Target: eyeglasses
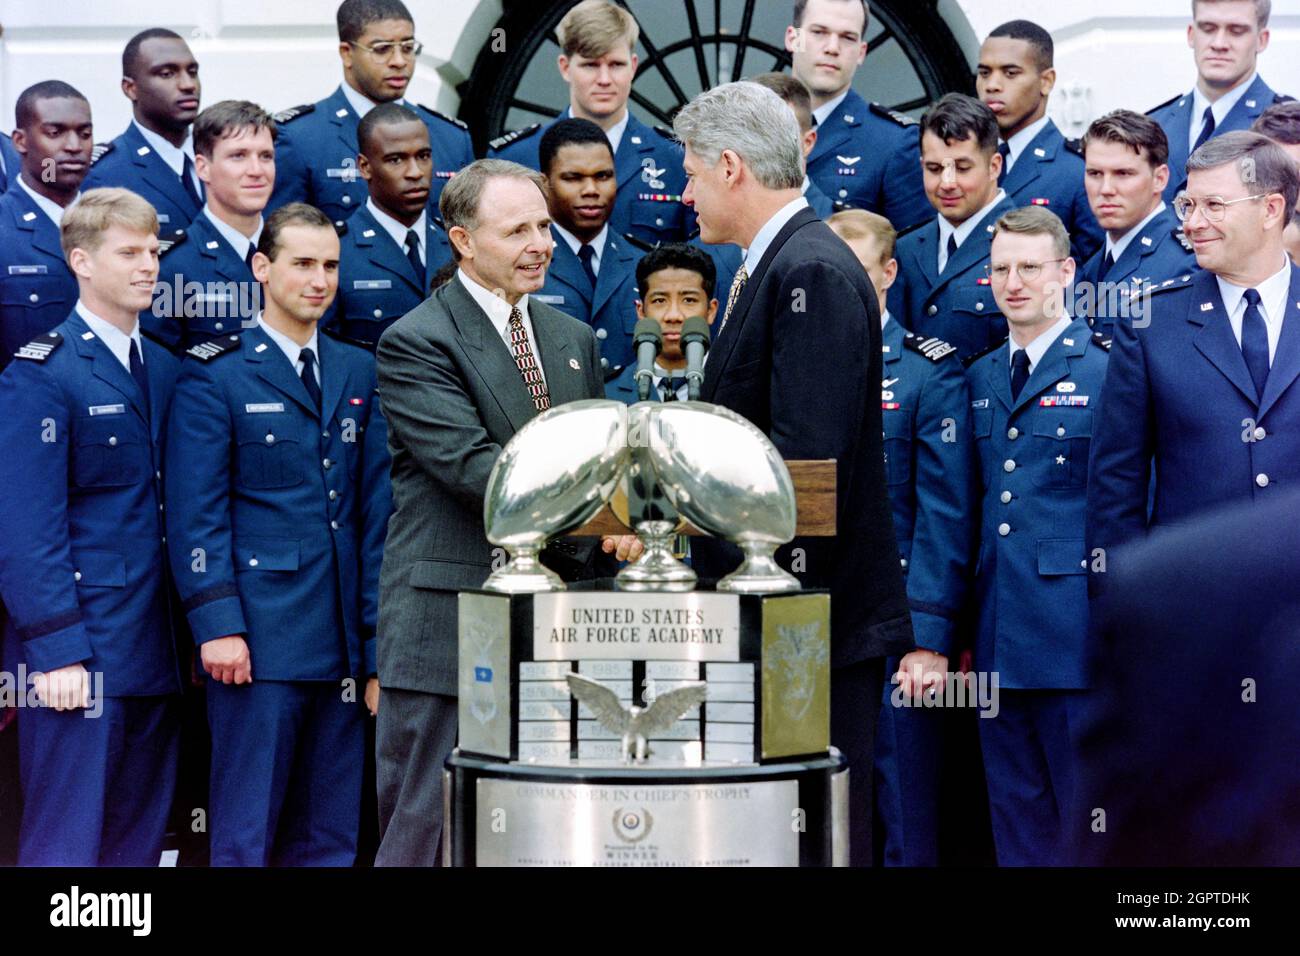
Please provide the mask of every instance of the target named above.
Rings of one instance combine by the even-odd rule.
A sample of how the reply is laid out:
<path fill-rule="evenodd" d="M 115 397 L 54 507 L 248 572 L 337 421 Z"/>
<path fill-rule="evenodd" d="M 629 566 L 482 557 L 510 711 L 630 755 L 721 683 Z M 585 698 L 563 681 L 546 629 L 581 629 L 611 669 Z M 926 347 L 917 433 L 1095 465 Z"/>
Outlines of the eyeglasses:
<path fill-rule="evenodd" d="M 1227 207 L 1245 201 L 1266 198 L 1267 194 L 1255 194 L 1232 200 L 1225 200 L 1219 197 L 1210 197 L 1199 200 L 1194 199 L 1181 192 L 1172 203 L 1176 216 L 1180 221 L 1185 222 L 1191 218 L 1198 205 L 1207 221 L 1219 222 L 1224 219 Z"/>
<path fill-rule="evenodd" d="M 1060 263 L 1066 261 L 1065 257 L 1039 262 L 1029 261 L 1015 264 L 1015 270 L 1022 281 L 1031 282 L 1039 277 L 1044 266 L 1050 263 Z M 985 272 L 989 279 L 1001 283 L 1005 283 L 1009 277 L 1012 266 L 1005 264 L 985 265 Z"/>
<path fill-rule="evenodd" d="M 405 57 L 419 56 L 423 48 L 423 44 L 415 40 L 407 40 L 400 43 L 390 42 L 380 42 L 369 46 L 347 41 L 350 46 L 364 50 L 377 60 L 385 61 L 391 58 L 394 52 L 399 49 Z"/>

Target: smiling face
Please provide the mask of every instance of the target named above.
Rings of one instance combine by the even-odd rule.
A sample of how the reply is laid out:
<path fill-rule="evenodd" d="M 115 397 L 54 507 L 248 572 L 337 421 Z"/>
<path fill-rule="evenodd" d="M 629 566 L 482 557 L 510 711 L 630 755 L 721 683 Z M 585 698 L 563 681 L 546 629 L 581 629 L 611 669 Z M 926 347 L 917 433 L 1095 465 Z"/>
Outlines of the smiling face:
<path fill-rule="evenodd" d="M 1257 56 L 1267 48 L 1270 35 L 1268 29 L 1260 30 L 1253 0 L 1216 0 L 1195 4 L 1193 22 L 1188 28 L 1188 45 L 1193 50 L 1200 83 L 1204 90 L 1220 94 L 1229 91 L 1255 72 Z"/>
<path fill-rule="evenodd" d="M 1055 71 L 1051 67 L 1040 72 L 1034 47 L 1028 41 L 1004 37 L 990 37 L 984 41 L 980 51 L 976 80 L 977 96 L 994 112 L 1004 140 L 1041 118 L 1045 113 L 1048 97 L 1055 83 Z"/>
<path fill-rule="evenodd" d="M 1054 323 L 1064 313 L 1064 292 L 1074 277 L 1075 267 L 1072 259 L 1060 255 L 1051 236 L 1045 233 L 1036 234 L 1014 233 L 1001 230 L 995 235 L 990 249 L 991 287 L 998 306 L 1013 332 L 1020 331 L 1022 344 Z M 1021 278 L 1017 267 L 1028 266 L 1032 270 L 1034 264 L 1039 265 L 1038 274 L 1029 280 Z M 1001 269 L 1006 270 L 1004 275 L 998 276 Z"/>
<path fill-rule="evenodd" d="M 253 274 L 265 287 L 267 311 L 303 324 L 312 324 L 319 320 L 334 299 L 337 290 L 340 245 L 335 229 L 296 223 L 285 225 L 279 232 L 274 261 L 259 252 L 253 258 Z"/>
<path fill-rule="evenodd" d="M 406 20 L 382 20 L 369 23 L 354 44 L 340 43 L 339 50 L 343 65 L 345 77 L 354 88 L 375 103 L 389 102 L 403 97 L 415 70 L 416 57 L 402 52 L 400 44 L 414 40 L 414 24 Z M 391 52 L 385 57 L 376 56 L 368 48 L 380 44 L 391 45 Z"/>
<path fill-rule="evenodd" d="M 152 37 L 140 43 L 132 68 L 132 75 L 122 79 L 122 90 L 133 103 L 136 117 L 147 128 L 164 133 L 182 134 L 199 113 L 200 103 L 199 65 L 184 40 L 165 37 Z"/>
<path fill-rule="evenodd" d="M 594 238 L 605 225 L 613 208 L 617 185 L 613 155 L 606 145 L 598 143 L 568 143 L 557 150 L 547 173 L 550 213 L 558 224 L 585 242 Z"/>
<path fill-rule="evenodd" d="M 23 179 L 31 188 L 66 206 L 76 194 L 89 169 L 93 138 L 93 129 L 89 104 L 85 100 L 68 97 L 38 99 L 32 106 L 32 121 L 23 128 L 14 129 L 13 140 L 15 148 L 21 155 Z"/>
<path fill-rule="evenodd" d="M 222 137 L 214 143 L 212 156 L 196 154 L 196 171 L 207 187 L 207 201 L 216 213 L 237 217 L 260 214 L 270 198 L 275 176 L 274 145 L 269 128 L 246 127 Z"/>
<path fill-rule="evenodd" d="M 1184 233 L 1193 245 L 1198 264 L 1203 269 L 1227 277 L 1253 272 L 1252 264 L 1259 259 L 1261 246 L 1271 220 L 1275 229 L 1282 214 L 1283 198 L 1279 195 L 1233 203 L 1225 207 L 1223 219 L 1214 223 L 1206 218 L 1202 209 L 1203 200 L 1213 197 L 1227 202 L 1256 194 L 1261 190 L 1243 182 L 1236 163 L 1227 163 L 1215 168 L 1189 171 L 1186 195 L 1197 201 L 1197 207 L 1183 225 Z"/>
<path fill-rule="evenodd" d="M 110 313 L 129 318 L 150 308 L 155 284 L 159 271 L 159 242 L 157 236 L 113 223 L 99 235 L 99 245 L 93 249 L 75 247 L 69 252 L 68 261 L 82 288 L 82 296 L 96 302 L 96 310 L 104 319 L 110 319 Z"/>
<path fill-rule="evenodd" d="M 570 57 L 560 53 L 557 63 L 562 78 L 570 87 L 572 115 L 599 123 L 603 120 L 619 119 L 627 104 L 638 63 L 636 55 L 623 43 L 595 59 L 576 54 Z"/>
<path fill-rule="evenodd" d="M 923 134 L 921 158 L 924 184 L 928 198 L 937 211 L 953 225 L 959 225 L 990 203 L 997 193 L 997 180 L 1001 165 L 1001 156 L 995 152 L 987 155 L 980 150 L 975 137 L 947 142 L 928 131 Z"/>
<path fill-rule="evenodd" d="M 472 230 L 452 225 L 448 235 L 459 253 L 461 268 L 480 285 L 497 293 L 513 306 L 523 295 L 538 291 L 544 285 L 546 269 L 551 259 L 553 244 L 550 228 L 551 220 L 545 197 L 535 183 L 525 178 L 512 176 L 493 176 L 484 186 L 476 213 L 477 223 Z"/>
<path fill-rule="evenodd" d="M 867 49 L 864 34 L 864 12 L 862 4 L 856 0 L 808 0 L 800 26 L 787 26 L 784 48 L 792 54 L 792 74 L 807 86 L 814 98 L 814 105 L 834 98 L 851 84 L 856 71 L 865 58 Z"/>
<path fill-rule="evenodd" d="M 381 123 L 372 129 L 365 150 L 359 157 L 358 169 L 361 175 L 369 184 L 370 195 L 377 206 L 405 225 L 412 225 L 424 210 L 430 193 L 433 167 L 428 128 L 418 120 L 397 123 Z"/>
<path fill-rule="evenodd" d="M 1145 150 L 1139 151 L 1124 143 L 1097 139 L 1087 141 L 1085 153 L 1085 188 L 1091 209 L 1098 222 L 1114 239 L 1118 239 L 1148 216 L 1161 201 L 1161 195 L 1168 181 L 1169 172 L 1167 164 L 1152 168 Z"/>
<path fill-rule="evenodd" d="M 663 347 L 659 357 L 660 364 L 669 369 L 685 366 L 685 360 L 680 341 L 681 324 L 688 318 L 702 315 L 711 326 L 718 310 L 718 300 L 709 298 L 704 289 L 704 277 L 696 271 L 678 267 L 658 269 L 647 277 L 643 298 L 637 301 L 637 317 L 657 320 L 663 334 Z"/>

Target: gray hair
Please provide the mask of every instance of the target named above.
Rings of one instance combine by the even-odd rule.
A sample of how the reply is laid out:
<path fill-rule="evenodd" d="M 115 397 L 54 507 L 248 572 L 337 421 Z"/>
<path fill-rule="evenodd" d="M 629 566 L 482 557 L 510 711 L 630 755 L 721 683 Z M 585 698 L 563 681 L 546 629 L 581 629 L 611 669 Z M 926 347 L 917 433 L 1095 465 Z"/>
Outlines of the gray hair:
<path fill-rule="evenodd" d="M 804 176 L 800 130 L 793 111 L 776 93 L 754 82 L 739 81 L 722 85 L 702 93 L 680 110 L 674 121 L 674 132 L 685 145 L 711 167 L 717 164 L 723 150 L 730 149 L 739 155 L 764 187 L 775 190 L 801 187 Z"/>
<path fill-rule="evenodd" d="M 499 177 L 508 177 L 524 179 L 534 183 L 545 198 L 547 194 L 546 180 L 541 173 L 514 162 L 498 159 L 479 159 L 457 172 L 443 189 L 439 199 L 439 211 L 447 232 L 457 225 L 470 232 L 478 226 L 481 198 L 489 180 Z M 452 249 L 455 259 L 461 258 L 453 242 Z"/>
<path fill-rule="evenodd" d="M 1300 172 L 1294 159 L 1275 141 L 1261 134 L 1247 131 L 1233 131 L 1210 139 L 1190 155 L 1185 166 L 1187 171 L 1214 169 L 1235 162 L 1242 182 L 1251 193 L 1282 194 L 1288 210 L 1294 209 L 1300 190 Z"/>

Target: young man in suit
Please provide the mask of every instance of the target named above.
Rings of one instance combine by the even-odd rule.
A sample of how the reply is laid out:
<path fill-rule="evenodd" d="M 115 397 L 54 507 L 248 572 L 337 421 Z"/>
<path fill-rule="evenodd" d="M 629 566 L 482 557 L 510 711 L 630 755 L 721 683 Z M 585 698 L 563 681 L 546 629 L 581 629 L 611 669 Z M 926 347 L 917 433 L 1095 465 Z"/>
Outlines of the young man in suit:
<path fill-rule="evenodd" d="M 678 113 L 674 127 L 685 148 L 685 168 L 690 181 L 684 198 L 697 212 L 704 242 L 733 242 L 746 249 L 746 258 L 733 281 L 707 363 L 701 399 L 733 409 L 763 431 L 786 459 L 835 459 L 838 465 L 836 538 L 823 540 L 799 539 L 778 552 L 778 560 L 792 566 L 804 587 L 829 588 L 832 599 L 832 740 L 851 760 L 851 855 L 859 866 L 871 863 L 871 778 L 873 731 L 884 680 L 884 657 L 912 649 L 912 634 L 885 481 L 881 415 L 876 392 L 881 376 L 881 333 L 878 300 L 869 280 L 849 248 L 810 210 L 801 192 L 803 164 L 798 125 L 788 106 L 774 92 L 751 82 L 736 82 L 702 93 Z M 718 577 L 735 567 L 735 555 L 708 538 L 692 544 L 696 567 L 704 577 Z M 801 549 L 802 560 L 791 562 L 791 548 Z"/>
<path fill-rule="evenodd" d="M 22 710 L 18 726 L 24 807 L 19 863 L 44 866 L 158 866 L 176 777 L 181 687 L 171 623 L 171 585 L 166 565 L 163 501 L 164 435 L 178 371 L 176 359 L 141 335 L 136 314 L 147 306 L 157 274 L 157 218 L 150 204 L 124 189 L 89 190 L 62 216 L 62 242 L 80 294 L 65 321 L 24 345 L 0 378 L 0 396 L 7 413 L 0 418 L 0 482 L 7 491 L 0 499 L 0 596 L 8 612 L 5 661 L 33 677 L 40 705 Z"/>
<path fill-rule="evenodd" d="M 178 34 L 166 28 L 151 28 L 134 35 L 123 49 L 121 89 L 132 105 L 133 119 L 124 132 L 112 141 L 95 146 L 93 163 L 85 187 L 118 186 L 127 188 L 147 199 L 158 211 L 161 238 L 174 239 L 183 234 L 204 206 L 204 187 L 198 173 L 191 127 L 199 113 L 201 89 L 199 66 L 186 41 Z"/>
<path fill-rule="evenodd" d="M 555 246 L 545 283 L 537 298 L 592 326 L 601 345 L 601 373 L 607 381 L 617 377 L 626 367 L 636 364 L 632 339 L 636 318 L 636 266 L 640 255 L 630 244 L 614 235 L 608 223 L 617 201 L 615 159 L 606 136 L 596 124 L 582 119 L 563 119 L 552 125 L 541 138 L 539 157 L 541 172 L 546 177 Z"/>

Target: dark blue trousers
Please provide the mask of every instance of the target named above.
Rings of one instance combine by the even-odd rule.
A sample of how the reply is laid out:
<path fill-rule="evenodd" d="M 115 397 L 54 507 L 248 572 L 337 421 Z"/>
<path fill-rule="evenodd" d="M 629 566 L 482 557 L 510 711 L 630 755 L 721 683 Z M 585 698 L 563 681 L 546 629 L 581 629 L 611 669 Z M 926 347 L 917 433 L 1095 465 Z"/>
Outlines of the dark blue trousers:
<path fill-rule="evenodd" d="M 351 866 L 356 858 L 364 761 L 363 685 L 358 681 L 354 700 L 345 700 L 341 681 L 285 682 L 256 680 L 250 684 L 232 686 L 209 680 L 207 690 L 208 712 L 212 741 L 210 789 L 211 864 L 215 866 Z"/>
<path fill-rule="evenodd" d="M 899 658 L 887 659 L 885 683 L 875 745 L 875 771 L 876 805 L 884 838 L 883 861 L 885 866 L 937 866 L 939 797 L 944 711 L 937 707 L 912 706 L 894 707 L 892 697 L 897 688 L 889 679 L 897 670 Z"/>
<path fill-rule="evenodd" d="M 102 712 L 93 717 L 94 710 L 59 711 L 45 708 L 24 708 L 19 715 L 20 774 L 24 803 L 18 863 L 27 866 L 158 866 L 175 786 L 178 754 L 180 697 L 176 696 L 101 698 Z"/>

